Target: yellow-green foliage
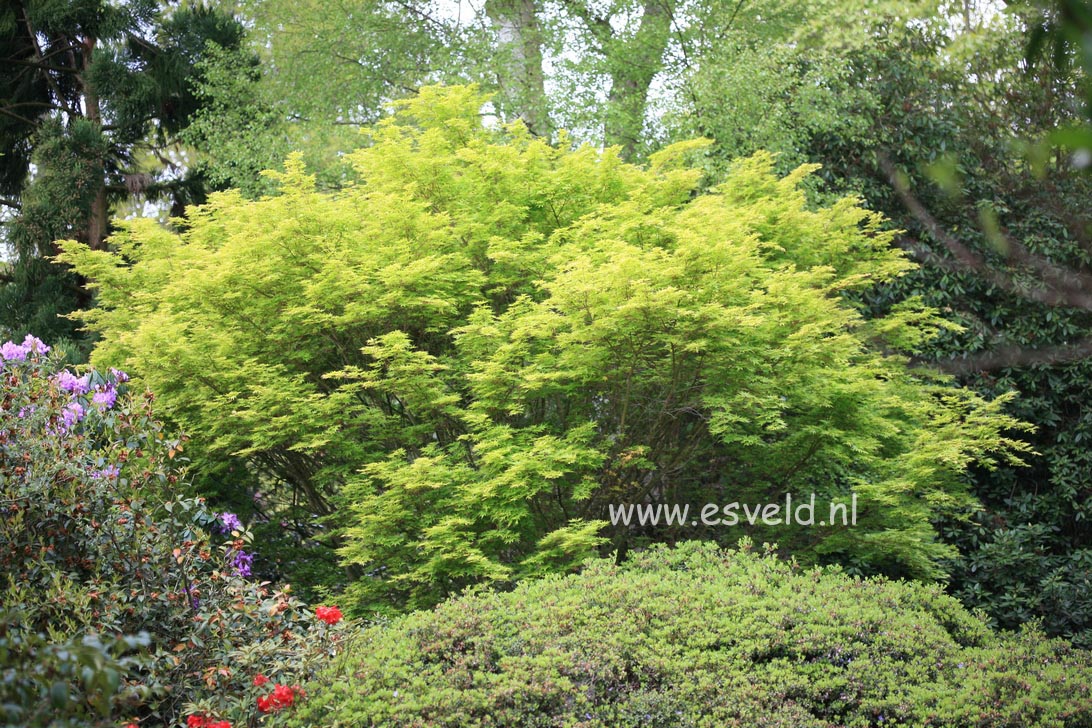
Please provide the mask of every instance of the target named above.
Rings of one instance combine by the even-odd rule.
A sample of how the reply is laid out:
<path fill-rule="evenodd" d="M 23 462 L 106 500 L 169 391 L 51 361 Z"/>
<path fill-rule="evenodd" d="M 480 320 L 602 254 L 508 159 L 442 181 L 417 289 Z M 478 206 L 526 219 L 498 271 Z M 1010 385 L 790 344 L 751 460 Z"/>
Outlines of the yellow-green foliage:
<path fill-rule="evenodd" d="M 106 253 L 68 242 L 61 257 L 98 286 L 98 307 L 83 318 L 102 337 L 92 361 L 127 366 L 158 394 L 161 408 L 206 446 L 205 458 L 239 452 L 305 496 L 316 512 L 341 507 L 345 557 L 368 575 L 354 588 L 362 606 L 428 605 L 472 582 L 506 580 L 572 568 L 596 549 L 688 535 L 738 539 L 739 530 L 610 528 L 603 521 L 610 503 L 772 501 L 789 492 L 860 498 L 857 528 L 773 529 L 767 536 L 807 558 L 848 559 L 864 569 L 933 576 L 944 549 L 934 541 L 930 518 L 969 501 L 959 477 L 969 464 L 1020 449 L 1003 434 L 1017 425 L 993 403 L 906 366 L 903 356 L 942 325 L 931 311 L 907 305 L 887 317 L 865 322 L 841 293 L 897 277 L 912 267 L 871 214 L 850 199 L 812 210 L 799 186 L 809 167 L 778 179 L 767 154 L 740 161 L 720 187 L 698 195 L 699 172 L 684 163 L 704 146 L 694 141 L 659 153 L 646 169 L 624 164 L 612 149 L 553 147 L 517 126 L 499 131 L 482 127 L 476 90 L 428 88 L 370 131 L 371 145 L 350 155 L 360 181 L 338 194 L 319 194 L 297 158 L 275 176 L 281 193 L 251 202 L 234 193 L 216 195 L 170 232 L 144 220 L 125 222 Z"/>
<path fill-rule="evenodd" d="M 468 595 L 366 630 L 308 686 L 309 698 L 289 720 L 292 726 L 476 727 L 665 728 L 875 728 L 883 726 L 942 726 L 946 728 L 1074 728 L 1092 726 L 1092 655 L 1034 631 L 998 636 L 935 586 L 855 578 L 799 566 L 748 551 L 721 551 L 709 544 L 687 543 L 675 549 L 654 548 L 620 567 L 605 559 L 591 563 L 583 574 L 524 582 L 511 592 Z"/>

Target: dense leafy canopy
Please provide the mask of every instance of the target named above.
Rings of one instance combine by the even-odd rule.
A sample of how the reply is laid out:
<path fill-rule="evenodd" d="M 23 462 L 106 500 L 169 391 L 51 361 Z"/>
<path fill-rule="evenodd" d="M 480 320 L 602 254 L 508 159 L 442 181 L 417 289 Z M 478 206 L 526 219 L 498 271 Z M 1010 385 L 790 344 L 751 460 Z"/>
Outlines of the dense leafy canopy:
<path fill-rule="evenodd" d="M 350 155 L 360 182 L 337 194 L 320 193 L 296 161 L 278 176 L 280 194 L 250 203 L 235 192 L 216 195 L 172 233 L 144 219 L 123 223 L 110 253 L 67 242 L 62 259 L 94 281 L 100 306 L 82 316 L 99 336 L 95 363 L 126 364 L 157 392 L 166 412 L 203 442 L 208 458 L 244 455 L 304 497 L 317 515 L 339 508 L 343 556 L 367 574 L 352 587 L 367 606 L 430 604 L 469 583 L 510 579 L 573 567 L 606 539 L 623 552 L 632 543 L 676 538 L 687 529 L 605 528 L 608 506 L 613 503 L 779 501 L 785 492 L 861 498 L 857 527 L 778 534 L 786 549 L 850 561 L 863 569 L 927 576 L 937 574 L 936 560 L 948 552 L 934 540 L 929 520 L 970 503 L 960 477 L 967 467 L 1020 449 L 1006 434 L 1018 424 L 1000 411 L 1006 395 L 988 402 L 929 373 L 908 371 L 902 355 L 936 334 L 941 319 L 913 302 L 867 322 L 846 294 L 897 278 L 913 268 L 880 229 L 881 219 L 847 199 L 812 210 L 798 186 L 808 167 L 778 180 L 766 155 L 743 160 L 714 191 L 694 197 L 701 174 L 681 161 L 704 145 L 688 143 L 657 154 L 648 169 L 623 164 L 613 150 L 557 149 L 515 127 L 493 131 L 478 120 L 482 99 L 470 88 L 429 89 L 371 130 L 372 145 Z"/>
<path fill-rule="evenodd" d="M 1086 0 L 746 0 L 487 0 L 479 4 L 410 0 L 13 0 L 0 8 L 0 333 L 40 333 L 78 362 L 94 344 L 98 370 L 65 370 L 35 337 L 0 347 L 0 532 L 11 547 L 0 554 L 0 723 L 23 726 L 368 724 L 383 725 L 1088 725 L 1092 598 L 1090 427 L 1092 195 L 1092 5 Z M 298 685 L 335 656 L 342 601 L 356 615 L 438 608 L 379 622 L 306 688 Z M 747 533 L 792 561 L 717 549 Z M 816 498 L 813 525 L 781 523 L 788 495 L 798 507 Z M 947 581 L 943 586 L 860 580 L 871 573 Z M 852 526 L 824 511 L 852 502 Z M 984 612 L 971 617 L 939 589 Z"/>
<path fill-rule="evenodd" d="M 554 141 L 564 132 L 583 142 L 618 147 L 624 160 L 645 159 L 664 145 L 678 125 L 669 123 L 694 95 L 693 79 L 724 46 L 761 46 L 772 38 L 782 38 L 813 12 L 854 16 L 867 13 L 876 0 L 771 1 L 703 0 L 559 0 L 488 0 L 480 4 L 439 2 L 435 0 L 342 0 L 336 4 L 312 0 L 244 0 L 221 4 L 240 11 L 252 31 L 247 53 L 257 52 L 265 62 L 252 70 L 257 83 L 241 83 L 238 69 L 248 61 L 234 53 L 214 59 L 201 92 L 209 99 L 191 141 L 199 148 L 207 173 L 251 194 L 261 191 L 247 172 L 278 166 L 285 152 L 302 149 L 322 184 L 337 185 L 341 180 L 335 152 L 352 144 L 348 129 L 379 120 L 386 102 L 415 94 L 423 85 L 475 83 L 493 94 L 489 110 L 504 122 L 523 120 L 533 135 Z M 727 105 L 743 91 L 737 88 L 716 102 Z"/>
<path fill-rule="evenodd" d="M 128 2 L 17 0 L 0 7 L 0 202 L 9 214 L 0 220 L 0 240 L 5 244 L 4 259 L 12 261 L 11 272 L 0 280 L 0 327 L 18 339 L 31 332 L 52 340 L 79 340 L 75 325 L 61 316 L 91 302 L 78 277 L 49 261 L 56 240 L 74 236 L 98 248 L 108 233 L 110 209 L 133 196 L 140 200 L 161 200 L 181 211 L 185 204 L 201 199 L 204 185 L 180 166 L 176 139 L 201 103 L 193 84 L 202 76 L 197 67 L 209 44 L 235 50 L 243 40 L 243 26 L 230 16 L 202 4 L 132 0 Z"/>
<path fill-rule="evenodd" d="M 1079 92 L 1087 78 L 1075 64 L 1025 66 L 1021 5 L 1014 14 L 945 15 L 918 8 L 916 24 L 900 23 L 898 7 L 838 30 L 808 30 L 809 44 L 798 43 L 801 31 L 763 49 L 722 47 L 723 57 L 694 78 L 698 113 L 690 117 L 717 140 L 714 165 L 726 166 L 738 155 L 771 149 L 783 171 L 805 161 L 822 163 L 820 195 L 856 193 L 891 219 L 888 228 L 902 230 L 894 241 L 926 262 L 921 268 L 863 294 L 868 310 L 883 315 L 901 301 L 920 296 L 962 327 L 946 331 L 917 351 L 918 357 L 960 374 L 961 382 L 990 397 L 1013 389 L 1021 394 L 1007 411 L 1038 426 L 1029 440 L 1040 456 L 1028 459 L 1028 466 L 974 473 L 972 487 L 985 506 L 972 527 L 963 520 L 941 524 L 945 540 L 957 546 L 962 556 L 949 564 L 953 591 L 970 605 L 984 607 L 999 624 L 1011 628 L 1040 617 L 1049 631 L 1089 642 L 1092 626 L 1092 531 L 1088 527 L 1091 479 L 1087 448 L 1088 352 L 1089 308 L 1057 282 L 1059 270 L 1080 281 L 1088 265 L 1092 178 L 1074 162 L 1077 158 L 1039 140 L 1085 119 Z M 896 167 L 936 227 L 911 212 L 893 188 L 883 157 Z M 959 256 L 943 239 L 955 240 L 966 252 Z M 720 102 L 725 85 L 739 91 Z"/>

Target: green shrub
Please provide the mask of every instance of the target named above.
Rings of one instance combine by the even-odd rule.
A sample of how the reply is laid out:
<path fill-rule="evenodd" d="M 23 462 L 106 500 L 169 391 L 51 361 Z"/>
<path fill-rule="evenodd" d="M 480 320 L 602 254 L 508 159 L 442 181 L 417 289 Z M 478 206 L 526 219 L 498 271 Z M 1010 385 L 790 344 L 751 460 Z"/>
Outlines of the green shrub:
<path fill-rule="evenodd" d="M 249 532 L 185 493 L 183 463 L 184 438 L 170 436 L 152 412 L 152 394 L 130 392 L 123 372 L 66 371 L 45 345 L 29 336 L 22 346 L 9 341 L 0 348 L 0 575 L 0 724 L 18 726 L 116 726 L 119 719 L 173 726 L 192 713 L 243 724 L 258 720 L 258 699 L 273 688 L 252 683 L 258 672 L 289 686 L 302 680 L 335 650 L 341 628 L 330 628 L 285 589 L 276 590 L 247 579 Z"/>
<path fill-rule="evenodd" d="M 701 170 L 687 165 L 705 143 L 687 142 L 656 154 L 646 169 L 621 162 L 615 149 L 552 147 L 520 126 L 492 130 L 481 123 L 482 97 L 470 88 L 427 88 L 369 131 L 371 145 L 348 156 L 362 181 L 336 194 L 323 194 L 296 159 L 279 175 L 280 193 L 251 202 L 237 193 L 214 195 L 171 231 L 149 220 L 125 221 L 106 252 L 67 241 L 62 258 L 95 283 L 98 307 L 81 315 L 100 338 L 92 362 L 128 367 L 156 392 L 170 417 L 198 439 L 209 462 L 244 458 L 316 516 L 336 512 L 342 557 L 362 575 L 348 592 L 357 610 L 403 610 L 432 605 L 474 583 L 511 581 L 576 568 L 588 555 L 659 541 L 706 537 L 735 541 L 741 533 L 683 525 L 657 528 L 606 524 L 613 503 L 781 501 L 786 493 L 817 493 L 819 499 L 860 497 L 860 519 L 855 529 L 751 531 L 805 558 L 850 561 L 863 571 L 938 577 L 938 560 L 955 552 L 936 542 L 931 519 L 970 505 L 964 474 L 969 465 L 1004 461 L 1021 447 L 1010 439 L 1018 423 L 1000 411 L 1008 396 L 987 401 L 926 372 L 908 370 L 904 354 L 937 333 L 937 314 L 911 302 L 867 323 L 844 294 L 897 278 L 914 267 L 880 229 L 882 221 L 849 198 L 817 209 L 800 189 L 812 167 L 779 178 L 768 155 L 739 161 L 722 186 L 700 193 Z"/>
<path fill-rule="evenodd" d="M 749 550 L 723 551 L 712 545 L 689 542 L 675 549 L 656 547 L 638 554 L 621 566 L 606 560 L 591 562 L 582 574 L 521 583 L 512 593 L 474 593 L 361 633 L 317 679 L 314 698 L 293 719 L 293 725 L 390 726 L 572 726 L 591 727 L 776 726 L 1092 726 L 1092 655 L 1030 630 L 997 635 L 934 585 L 849 577 L 841 572 L 802 567 Z"/>

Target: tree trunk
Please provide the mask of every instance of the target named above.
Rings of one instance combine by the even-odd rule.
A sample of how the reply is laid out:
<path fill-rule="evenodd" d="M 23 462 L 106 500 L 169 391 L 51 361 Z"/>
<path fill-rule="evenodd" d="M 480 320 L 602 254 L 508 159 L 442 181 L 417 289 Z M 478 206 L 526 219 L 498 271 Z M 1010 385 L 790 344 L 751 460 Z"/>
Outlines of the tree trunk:
<path fill-rule="evenodd" d="M 499 66 L 499 82 L 502 92 L 502 101 L 516 112 L 532 133 L 538 136 L 548 137 L 552 133 L 546 97 L 542 50 L 542 33 L 534 0 L 487 0 L 485 7 L 486 13 L 497 32 L 502 56 Z"/>
<path fill-rule="evenodd" d="M 94 250 L 103 249 L 107 232 L 108 214 L 105 185 L 105 167 L 96 178 L 97 189 L 90 208 L 87 225 L 87 245 Z M 89 70 L 93 61 L 94 50 L 97 42 L 95 38 L 90 37 L 83 39 L 83 73 L 79 76 L 83 94 L 85 118 L 101 126 L 102 121 L 99 100 L 93 85 L 88 80 Z"/>
<path fill-rule="evenodd" d="M 621 157 L 628 161 L 635 157 L 643 130 L 649 91 L 652 81 L 663 67 L 663 55 L 670 37 L 671 13 L 667 3 L 673 0 L 645 0 L 640 25 L 632 41 L 619 44 L 610 50 L 611 86 L 608 97 L 609 104 L 604 129 L 604 141 L 607 146 L 621 146 Z"/>

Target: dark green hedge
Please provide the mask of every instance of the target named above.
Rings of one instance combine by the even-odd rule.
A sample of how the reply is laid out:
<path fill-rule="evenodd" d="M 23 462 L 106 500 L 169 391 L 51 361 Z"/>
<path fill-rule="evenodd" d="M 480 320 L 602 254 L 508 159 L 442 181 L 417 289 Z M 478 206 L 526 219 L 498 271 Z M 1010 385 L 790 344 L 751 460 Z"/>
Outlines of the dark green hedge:
<path fill-rule="evenodd" d="M 622 566 L 600 560 L 578 575 L 524 583 L 509 594 L 477 593 L 369 629 L 309 689 L 309 698 L 292 720 L 299 726 L 711 726 L 874 726 L 905 725 L 964 726 L 1092 726 L 1092 655 L 1029 629 L 1019 634 L 997 635 L 938 588 L 914 583 L 854 579 L 836 572 L 802 569 L 772 556 L 690 543 L 674 549 L 658 548 L 639 554 Z"/>

